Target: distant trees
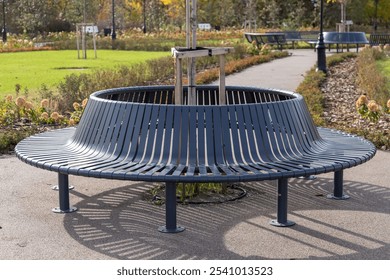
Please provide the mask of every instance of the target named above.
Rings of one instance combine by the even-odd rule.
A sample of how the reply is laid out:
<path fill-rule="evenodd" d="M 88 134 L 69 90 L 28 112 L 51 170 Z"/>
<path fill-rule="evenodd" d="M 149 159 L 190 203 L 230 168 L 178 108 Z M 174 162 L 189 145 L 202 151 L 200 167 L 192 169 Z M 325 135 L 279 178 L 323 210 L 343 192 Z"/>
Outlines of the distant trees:
<path fill-rule="evenodd" d="M 85 21 L 96 23 L 100 28 L 111 27 L 112 21 L 112 0 L 4 0 L 6 7 L 6 19 L 8 30 L 13 32 L 34 34 L 53 31 L 66 31 L 75 30 L 75 24 L 83 21 L 85 16 Z M 303 27 L 312 27 L 318 24 L 318 9 L 314 8 L 311 0 L 198 0 L 198 22 L 204 22 L 209 23 L 213 26 L 228 27 L 242 27 L 246 19 L 256 21 L 257 26 L 261 28 L 269 28 L 292 29 Z M 115 16 L 117 28 L 142 28 L 145 21 L 148 31 L 166 29 L 183 29 L 185 22 L 185 0 L 115 0 Z M 359 25 L 372 26 L 376 23 L 380 26 L 388 26 L 390 22 L 390 0 L 325 0 L 325 25 L 331 28 L 335 28 L 335 24 L 341 21 L 341 3 L 346 9 L 346 19 L 350 20 Z"/>

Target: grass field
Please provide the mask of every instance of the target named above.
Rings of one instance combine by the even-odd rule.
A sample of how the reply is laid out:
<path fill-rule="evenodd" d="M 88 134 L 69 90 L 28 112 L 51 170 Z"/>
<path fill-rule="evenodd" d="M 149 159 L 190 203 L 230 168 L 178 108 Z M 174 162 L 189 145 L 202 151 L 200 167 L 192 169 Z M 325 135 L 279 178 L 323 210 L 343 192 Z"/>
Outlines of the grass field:
<path fill-rule="evenodd" d="M 53 88 L 67 75 L 74 73 L 87 73 L 96 69 L 111 68 L 121 65 L 129 65 L 139 63 L 147 60 L 171 55 L 167 52 L 120 51 L 110 50 L 98 50 L 96 59 L 93 51 L 88 51 L 87 55 L 87 59 L 78 59 L 77 54 L 77 50 L 68 50 L 64 51 L 42 51 L 28 52 L 0 53 L 0 60 L 1 64 L 0 71 L 0 98 L 10 94 L 15 95 L 15 87 L 18 83 L 21 87 L 21 94 L 27 88 L 30 93 L 34 93 L 44 84 L 49 88 Z"/>
<path fill-rule="evenodd" d="M 381 60 L 377 61 L 377 63 L 379 67 L 379 68 L 386 76 L 390 77 L 390 59 L 384 59 L 386 60 Z"/>
<path fill-rule="evenodd" d="M 387 87 L 390 92 L 390 58 L 388 58 L 383 60 L 379 60 L 375 63 L 377 63 L 378 67 L 385 77 L 388 77 Z"/>

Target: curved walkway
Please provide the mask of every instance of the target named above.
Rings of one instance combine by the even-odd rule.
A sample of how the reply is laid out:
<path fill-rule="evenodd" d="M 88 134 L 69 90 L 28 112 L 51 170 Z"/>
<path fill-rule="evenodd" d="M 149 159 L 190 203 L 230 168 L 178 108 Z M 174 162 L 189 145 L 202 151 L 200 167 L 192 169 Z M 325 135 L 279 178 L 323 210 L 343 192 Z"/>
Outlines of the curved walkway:
<path fill-rule="evenodd" d="M 304 50 L 289 50 L 290 56 L 281 59 L 277 59 L 269 63 L 265 63 L 254 66 L 238 73 L 227 76 L 226 81 L 226 85 L 234 85 L 251 86 L 281 89 L 294 91 L 303 79 L 306 72 L 316 65 L 317 54 L 312 50 L 302 49 Z M 218 84 L 217 80 L 214 84 Z"/>

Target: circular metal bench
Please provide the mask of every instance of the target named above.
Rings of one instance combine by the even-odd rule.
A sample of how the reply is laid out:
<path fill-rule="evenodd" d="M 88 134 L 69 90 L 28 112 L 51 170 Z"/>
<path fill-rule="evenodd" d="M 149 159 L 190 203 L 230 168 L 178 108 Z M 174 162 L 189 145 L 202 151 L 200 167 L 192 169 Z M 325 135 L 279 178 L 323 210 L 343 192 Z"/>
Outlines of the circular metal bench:
<path fill-rule="evenodd" d="M 296 93 L 260 88 L 226 87 L 226 105 L 218 105 L 218 86 L 197 86 L 197 106 L 174 105 L 174 86 L 159 86 L 154 87 L 134 87 L 104 90 L 92 94 L 79 125 L 75 128 L 66 128 L 32 136 L 20 142 L 16 148 L 17 157 L 27 164 L 59 173 L 60 203 L 59 212 L 70 212 L 74 210 L 69 204 L 69 192 L 68 175 L 77 175 L 101 178 L 142 181 L 166 182 L 166 225 L 159 229 L 164 232 L 178 232 L 184 229 L 176 225 L 176 182 L 238 182 L 268 180 L 278 180 L 278 209 L 277 218 L 272 224 L 282 226 L 293 225 L 287 218 L 287 178 L 306 176 L 328 172 L 335 172 L 334 198 L 343 199 L 343 170 L 365 162 L 374 156 L 376 149 L 371 143 L 359 137 L 328 129 L 315 127 L 302 96 Z M 184 90 L 184 101 L 188 97 Z"/>
<path fill-rule="evenodd" d="M 330 52 L 331 46 L 332 45 L 336 45 L 336 49 L 338 53 L 341 45 L 341 51 L 343 51 L 343 45 L 347 45 L 347 51 L 349 51 L 349 45 L 356 45 L 356 52 L 358 52 L 360 46 L 364 45 L 369 44 L 369 42 L 364 32 L 324 32 L 324 44 L 327 44 Z M 315 44 L 318 42 L 314 40 L 309 42 L 311 44 Z"/>

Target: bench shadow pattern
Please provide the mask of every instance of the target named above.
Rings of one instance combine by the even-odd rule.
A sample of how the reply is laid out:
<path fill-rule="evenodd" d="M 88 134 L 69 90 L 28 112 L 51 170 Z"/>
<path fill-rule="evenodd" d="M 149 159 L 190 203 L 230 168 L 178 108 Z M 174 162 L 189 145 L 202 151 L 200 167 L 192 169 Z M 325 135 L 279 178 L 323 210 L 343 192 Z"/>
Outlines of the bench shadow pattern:
<path fill-rule="evenodd" d="M 226 87 L 227 105 L 218 105 L 218 86 L 197 86 L 197 106 L 174 105 L 174 86 L 158 86 L 154 87 L 135 87 L 106 90 L 94 93 L 91 97 L 78 127 L 52 131 L 30 137 L 20 142 L 15 149 L 19 159 L 31 165 L 58 173 L 60 205 L 56 212 L 71 212 L 76 210 L 69 205 L 69 175 L 75 175 L 100 178 L 166 183 L 166 221 L 160 232 L 179 232 L 185 230 L 176 223 L 176 182 L 241 182 L 271 180 L 278 180 L 278 204 L 277 219 L 271 222 L 277 226 L 289 226 L 295 224 L 287 219 L 287 191 L 289 178 L 334 172 L 334 198 L 343 199 L 343 170 L 364 163 L 375 155 L 376 150 L 372 143 L 359 137 L 328 129 L 315 127 L 302 96 L 296 93 L 278 90 L 243 87 Z M 185 91 L 184 100 L 188 100 Z"/>
<path fill-rule="evenodd" d="M 317 178 L 316 180 L 292 179 L 290 183 L 290 201 L 291 215 L 300 223 L 289 229 L 267 226 L 266 221 L 275 214 L 275 181 L 251 182 L 242 185 L 248 192 L 248 196 L 238 201 L 221 204 L 197 205 L 179 205 L 179 219 L 187 224 L 190 229 L 179 235 L 162 235 L 154 230 L 156 222 L 164 222 L 164 207 L 155 205 L 142 199 L 142 193 L 153 186 L 149 183 L 136 183 L 132 185 L 124 186 L 90 197 L 85 197 L 76 191 L 71 193 L 84 199 L 77 204 L 81 211 L 65 216 L 64 225 L 70 236 L 87 248 L 114 259 L 376 259 L 387 251 L 389 256 L 390 239 L 388 230 L 390 223 L 389 195 L 390 190 L 383 187 L 351 181 L 345 181 L 346 191 L 352 199 L 341 202 L 323 198 L 332 189 L 332 180 L 325 178 Z M 378 231 L 378 224 L 383 230 Z"/>

